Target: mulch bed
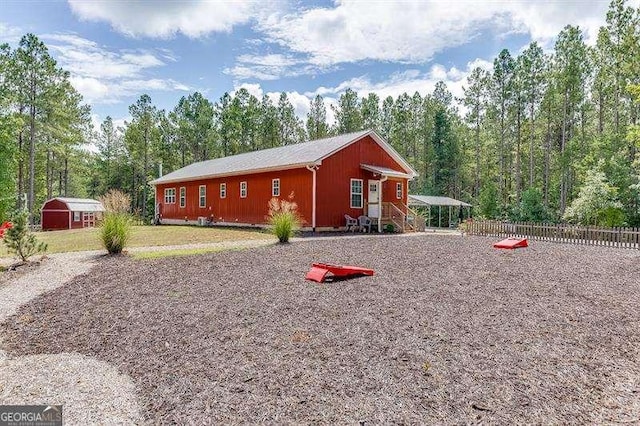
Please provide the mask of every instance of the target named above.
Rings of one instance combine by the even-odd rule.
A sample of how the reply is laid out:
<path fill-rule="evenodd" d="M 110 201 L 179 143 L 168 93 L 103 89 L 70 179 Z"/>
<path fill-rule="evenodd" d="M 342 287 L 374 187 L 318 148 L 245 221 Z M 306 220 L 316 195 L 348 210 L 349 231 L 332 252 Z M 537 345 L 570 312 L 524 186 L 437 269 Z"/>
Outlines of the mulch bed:
<path fill-rule="evenodd" d="M 515 251 L 493 250 L 489 238 L 429 236 L 306 241 L 249 250 L 141 262 L 128 259 L 104 259 L 91 273 L 28 304 L 2 326 L 6 349 L 13 355 L 77 351 L 110 362 L 135 380 L 145 405 L 149 423 L 359 423 L 575 423 L 632 422 L 640 417 L 640 252 L 536 242 L 529 248 Z M 376 269 L 376 276 L 323 284 L 308 282 L 303 278 L 312 261 L 360 265 Z"/>

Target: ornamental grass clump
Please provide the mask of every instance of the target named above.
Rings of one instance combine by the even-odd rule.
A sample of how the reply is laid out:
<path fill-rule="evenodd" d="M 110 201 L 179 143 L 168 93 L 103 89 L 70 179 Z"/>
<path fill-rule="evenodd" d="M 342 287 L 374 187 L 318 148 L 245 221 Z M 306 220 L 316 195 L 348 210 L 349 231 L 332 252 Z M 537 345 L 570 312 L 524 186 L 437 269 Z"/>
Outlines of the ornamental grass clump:
<path fill-rule="evenodd" d="M 131 236 L 131 231 L 132 219 L 129 212 L 130 204 L 130 197 L 122 192 L 115 190 L 110 190 L 107 194 L 99 198 L 106 210 L 100 231 L 100 238 L 103 245 L 109 254 L 120 254 L 126 246 Z"/>
<path fill-rule="evenodd" d="M 278 239 L 280 243 L 287 243 L 294 233 L 300 229 L 301 219 L 297 209 L 297 204 L 291 200 L 293 200 L 293 194 L 291 194 L 288 200 L 281 200 L 275 197 L 270 200 L 268 204 L 269 207 L 268 220 L 271 227 L 271 231 Z"/>

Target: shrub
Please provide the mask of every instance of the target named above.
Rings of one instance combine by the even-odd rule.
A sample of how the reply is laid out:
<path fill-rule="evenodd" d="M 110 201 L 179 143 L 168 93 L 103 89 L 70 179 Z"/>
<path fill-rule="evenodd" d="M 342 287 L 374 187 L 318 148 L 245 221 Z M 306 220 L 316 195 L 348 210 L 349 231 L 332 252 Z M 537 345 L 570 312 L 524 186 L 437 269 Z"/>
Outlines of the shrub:
<path fill-rule="evenodd" d="M 130 239 L 131 231 L 132 219 L 129 213 L 130 207 L 130 196 L 118 190 L 113 189 L 99 199 L 105 208 L 106 212 L 100 230 L 100 237 L 104 247 L 111 254 L 116 254 L 121 253 Z"/>
<path fill-rule="evenodd" d="M 111 254 L 116 254 L 121 253 L 130 239 L 131 229 L 131 216 L 127 213 L 119 213 L 107 212 L 104 217 L 100 231 L 100 237 L 104 247 Z"/>
<path fill-rule="evenodd" d="M 610 184 L 604 172 L 597 169 L 588 170 L 584 183 L 579 192 L 578 197 L 573 200 L 570 206 L 566 209 L 563 219 L 573 223 L 577 223 L 585 225 L 610 226 L 619 226 L 623 224 L 625 219 L 621 204 L 618 200 L 617 195 L 618 189 Z"/>
<path fill-rule="evenodd" d="M 278 239 L 280 243 L 287 243 L 294 233 L 300 229 L 301 219 L 297 210 L 297 204 L 291 200 L 293 200 L 293 193 L 289 196 L 289 200 L 281 200 L 275 197 L 270 200 L 268 204 L 268 220 L 271 227 L 271 231 Z"/>
<path fill-rule="evenodd" d="M 545 222 L 551 220 L 551 215 L 544 205 L 542 192 L 536 188 L 530 188 L 522 192 L 521 202 L 515 210 L 513 219 L 517 221 L 534 222 Z"/>
<path fill-rule="evenodd" d="M 482 217 L 489 219 L 495 219 L 500 215 L 499 196 L 497 187 L 492 181 L 488 181 L 480 190 L 479 199 L 479 212 Z"/>
<path fill-rule="evenodd" d="M 129 213 L 130 209 L 131 200 L 129 195 L 122 192 L 118 190 L 111 189 L 104 195 L 98 198 L 102 204 L 107 212 L 116 213 Z"/>
<path fill-rule="evenodd" d="M 27 262 L 29 257 L 42 252 L 46 252 L 47 248 L 47 244 L 37 240 L 35 236 L 28 230 L 28 220 L 29 214 L 27 210 L 20 210 L 13 213 L 11 220 L 13 226 L 5 230 L 3 241 L 8 248 L 9 252 L 16 254 L 23 262 Z"/>

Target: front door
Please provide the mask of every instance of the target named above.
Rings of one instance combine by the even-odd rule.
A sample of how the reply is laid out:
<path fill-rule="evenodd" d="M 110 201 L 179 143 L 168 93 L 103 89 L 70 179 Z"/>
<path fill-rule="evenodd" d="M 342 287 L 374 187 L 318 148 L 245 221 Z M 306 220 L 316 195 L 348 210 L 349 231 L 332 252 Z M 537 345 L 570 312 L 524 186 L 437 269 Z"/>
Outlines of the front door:
<path fill-rule="evenodd" d="M 367 215 L 371 218 L 376 218 L 380 217 L 380 188 L 381 184 L 379 180 L 368 180 L 368 210 Z"/>

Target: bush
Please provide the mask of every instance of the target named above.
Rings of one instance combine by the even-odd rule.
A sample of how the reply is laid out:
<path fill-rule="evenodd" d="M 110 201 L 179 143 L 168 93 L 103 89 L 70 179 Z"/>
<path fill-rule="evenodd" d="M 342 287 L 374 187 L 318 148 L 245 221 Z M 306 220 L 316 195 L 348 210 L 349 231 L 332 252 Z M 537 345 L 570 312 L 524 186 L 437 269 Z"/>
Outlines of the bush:
<path fill-rule="evenodd" d="M 99 197 L 99 202 L 100 201 L 107 212 L 116 213 L 129 213 L 130 209 L 131 199 L 129 195 L 122 192 L 118 190 L 110 189 L 104 196 Z"/>
<path fill-rule="evenodd" d="M 271 227 L 271 231 L 278 239 L 280 243 L 287 243 L 294 233 L 300 229 L 301 219 L 297 210 L 297 204 L 291 200 L 293 200 L 293 194 L 291 194 L 288 201 L 286 200 L 281 200 L 275 197 L 270 200 L 268 204 L 269 209 L 268 214 L 268 220 Z"/>
<path fill-rule="evenodd" d="M 551 213 L 546 209 L 544 205 L 542 192 L 536 188 L 529 188 L 522 193 L 520 204 L 515 208 L 511 219 L 516 221 L 533 222 L 546 222 L 552 219 Z"/>
<path fill-rule="evenodd" d="M 13 226 L 5 230 L 3 241 L 8 248 L 9 252 L 16 254 L 23 262 L 27 262 L 29 257 L 42 252 L 46 252 L 47 248 L 47 244 L 43 242 L 38 241 L 34 235 L 28 230 L 28 220 L 29 214 L 27 210 L 20 210 L 13 213 L 11 220 Z"/>
<path fill-rule="evenodd" d="M 131 233 L 131 216 L 127 213 L 117 213 L 107 212 L 104 217 L 100 231 L 100 237 L 104 247 L 111 254 L 120 254 L 129 241 Z"/>
<path fill-rule="evenodd" d="M 130 196 L 118 190 L 113 189 L 99 199 L 105 208 L 106 212 L 100 230 L 100 237 L 104 247 L 111 254 L 116 254 L 121 253 L 130 239 L 132 222 L 132 218 L 129 213 L 130 207 Z"/>
<path fill-rule="evenodd" d="M 584 183 L 579 192 L 578 197 L 574 199 L 563 215 L 563 219 L 572 223 L 577 223 L 585 225 L 610 226 L 619 226 L 623 224 L 625 220 L 622 204 L 618 201 L 617 196 L 618 189 L 610 184 L 604 172 L 597 169 L 588 170 Z"/>
<path fill-rule="evenodd" d="M 482 217 L 489 219 L 493 219 L 497 218 L 500 214 L 500 208 L 498 200 L 499 198 L 498 190 L 495 184 L 491 181 L 489 181 L 480 189 L 479 200 L 479 212 Z"/>

